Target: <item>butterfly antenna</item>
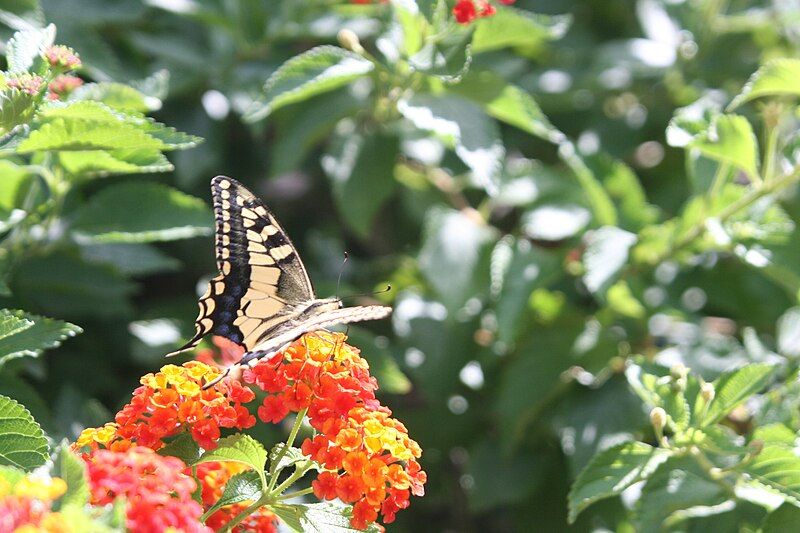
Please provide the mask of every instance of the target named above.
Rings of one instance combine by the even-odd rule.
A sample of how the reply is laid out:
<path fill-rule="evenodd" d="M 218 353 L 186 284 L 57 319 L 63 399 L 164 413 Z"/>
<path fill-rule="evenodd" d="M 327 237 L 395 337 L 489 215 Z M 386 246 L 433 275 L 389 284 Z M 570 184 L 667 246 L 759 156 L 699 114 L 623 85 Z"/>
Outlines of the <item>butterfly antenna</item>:
<path fill-rule="evenodd" d="M 373 296 L 391 291 L 392 289 L 391 285 L 387 284 L 386 288 L 381 290 L 367 293 L 356 294 L 347 296 L 342 298 L 343 299 L 348 298 L 346 299 L 368 296 Z"/>
<path fill-rule="evenodd" d="M 348 254 L 346 250 L 344 253 L 344 257 L 341 265 L 337 280 L 336 297 L 338 298 L 340 287 L 341 280 L 344 269 L 345 266 L 348 259 Z"/>

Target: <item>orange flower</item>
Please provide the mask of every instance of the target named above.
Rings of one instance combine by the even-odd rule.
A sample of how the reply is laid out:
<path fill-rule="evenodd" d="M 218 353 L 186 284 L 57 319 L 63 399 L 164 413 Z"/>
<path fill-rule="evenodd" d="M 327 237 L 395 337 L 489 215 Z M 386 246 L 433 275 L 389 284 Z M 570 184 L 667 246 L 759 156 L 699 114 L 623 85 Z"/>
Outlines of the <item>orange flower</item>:
<path fill-rule="evenodd" d="M 336 481 L 336 494 L 341 500 L 347 503 L 352 503 L 358 501 L 363 495 L 365 487 L 362 481 L 356 476 L 345 475 L 340 477 Z"/>
<path fill-rule="evenodd" d="M 182 432 L 188 431 L 196 442 L 204 449 L 214 449 L 220 436 L 220 428 L 247 428 L 255 424 L 255 419 L 242 404 L 252 401 L 255 397 L 254 393 L 234 381 L 219 383 L 216 387 L 203 390 L 203 385 L 219 376 L 219 371 L 203 363 L 192 361 L 179 366 L 166 364 L 158 373 L 145 375 L 140 381 L 142 385 L 134 391 L 131 402 L 122 408 L 115 417 L 116 423 L 84 430 L 73 447 L 78 448 L 87 447 L 94 450 L 100 447 L 111 449 L 126 449 L 133 443 L 156 450 L 164 446 L 164 439 L 171 438 Z"/>

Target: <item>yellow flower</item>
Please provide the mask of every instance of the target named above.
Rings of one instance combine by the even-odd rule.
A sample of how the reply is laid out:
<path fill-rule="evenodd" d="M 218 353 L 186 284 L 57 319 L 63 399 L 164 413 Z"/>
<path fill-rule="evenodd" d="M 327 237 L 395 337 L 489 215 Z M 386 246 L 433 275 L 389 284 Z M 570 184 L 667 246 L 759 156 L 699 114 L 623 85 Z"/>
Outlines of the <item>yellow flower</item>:
<path fill-rule="evenodd" d="M 369 437 L 373 437 L 380 438 L 386 429 L 386 428 L 379 420 L 375 419 L 369 419 L 364 422 L 363 426 L 364 434 Z"/>
<path fill-rule="evenodd" d="M 200 386 L 197 382 L 193 381 L 185 381 L 176 385 L 176 389 L 178 393 L 185 397 L 194 397 L 200 394 L 201 390 Z"/>
<path fill-rule="evenodd" d="M 14 493 L 19 496 L 51 501 L 57 499 L 66 492 L 67 486 L 66 482 L 60 478 L 43 478 L 28 476 L 19 481 L 14 488 Z"/>

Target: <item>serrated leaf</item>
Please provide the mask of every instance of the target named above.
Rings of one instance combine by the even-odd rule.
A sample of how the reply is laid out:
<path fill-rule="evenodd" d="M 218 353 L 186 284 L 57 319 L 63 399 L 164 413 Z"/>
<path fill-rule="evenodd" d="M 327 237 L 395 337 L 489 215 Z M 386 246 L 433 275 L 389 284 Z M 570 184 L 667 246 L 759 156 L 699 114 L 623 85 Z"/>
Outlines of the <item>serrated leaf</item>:
<path fill-rule="evenodd" d="M 16 89 L 9 89 L 7 88 L 0 91 L 0 133 L 5 133 L 13 131 L 21 125 L 29 122 L 33 114 L 35 97 L 25 92 L 20 91 Z"/>
<path fill-rule="evenodd" d="M 124 174 L 168 172 L 174 169 L 172 163 L 157 149 L 132 150 L 123 150 L 106 151 L 98 150 L 76 151 L 64 151 L 59 154 L 59 162 L 69 174 L 87 177 L 101 177 Z"/>
<path fill-rule="evenodd" d="M 744 117 L 736 115 L 719 115 L 712 122 L 708 130 L 691 141 L 688 146 L 697 150 L 707 157 L 716 161 L 729 164 L 754 177 L 758 175 L 758 143 L 749 121 Z"/>
<path fill-rule="evenodd" d="M 374 69 L 373 63 L 357 54 L 338 47 L 325 45 L 317 47 L 296 56 L 285 63 L 269 77 L 264 87 L 264 96 L 253 104 L 243 117 L 247 121 L 252 122 L 265 118 L 274 111 L 289 104 L 300 102 L 312 97 L 338 88 L 362 77 Z"/>
<path fill-rule="evenodd" d="M 190 434 L 182 434 L 156 451 L 159 455 L 176 457 L 182 460 L 185 464 L 190 465 L 194 464 L 201 456 L 201 450 Z"/>
<path fill-rule="evenodd" d="M 276 504 L 269 507 L 286 525 L 295 531 L 305 533 L 354 533 L 358 531 L 351 526 L 349 520 L 350 508 L 330 502 L 311 504 Z M 376 533 L 380 529 L 373 523 L 365 531 L 369 533 Z"/>
<path fill-rule="evenodd" d="M 712 424 L 719 421 L 750 396 L 763 389 L 769 382 L 776 367 L 768 364 L 751 364 L 734 371 L 723 374 L 714 382 L 715 396 L 706 413 L 699 422 L 701 426 Z"/>
<path fill-rule="evenodd" d="M 27 29 L 16 32 L 8 42 L 5 50 L 9 73 L 24 73 L 30 70 L 33 66 L 36 59 L 41 55 L 45 48 L 53 44 L 55 36 L 55 26 L 51 24 L 46 27 L 41 29 Z"/>
<path fill-rule="evenodd" d="M 212 214 L 203 201 L 165 185 L 153 183 L 132 182 L 113 185 L 103 189 L 77 210 L 72 230 L 81 238 L 98 243 L 124 243 L 166 241 L 211 234 Z"/>
<path fill-rule="evenodd" d="M 524 10 L 506 6 L 498 6 L 497 11 L 493 16 L 478 19 L 474 22 L 475 30 L 472 45 L 475 53 L 510 47 L 533 47 L 540 46 L 548 41 L 557 39 L 564 35 L 569 28 L 572 20 L 570 16 L 551 16 L 532 13 Z"/>
<path fill-rule="evenodd" d="M 231 461 L 241 463 L 258 472 L 263 476 L 263 472 L 267 457 L 267 452 L 261 444 L 253 438 L 245 434 L 237 434 L 223 438 L 218 441 L 218 447 L 213 450 L 206 451 L 194 464 L 200 464 L 208 462 L 218 462 Z"/>
<path fill-rule="evenodd" d="M 231 477 L 226 483 L 222 494 L 217 502 L 205 512 L 209 516 L 215 511 L 220 508 L 225 506 L 243 502 L 256 501 L 260 499 L 262 495 L 262 488 L 259 473 L 249 470 L 237 474 Z"/>
<path fill-rule="evenodd" d="M 800 60 L 791 58 L 777 58 L 768 62 L 752 75 L 741 91 L 728 106 L 728 110 L 732 110 L 746 102 L 765 96 L 800 96 Z"/>
<path fill-rule="evenodd" d="M 19 311 L 4 309 L 0 311 L 0 321 L 5 324 L 9 324 L 14 321 L 18 324 L 31 324 L 22 328 L 16 328 L 16 331 L 10 331 L 4 336 L 0 337 L 0 368 L 10 360 L 25 356 L 37 357 L 43 350 L 58 347 L 62 341 L 83 331 L 80 327 L 66 322 L 47 318 Z"/>
<path fill-rule="evenodd" d="M 586 268 L 586 272 L 583 277 L 583 282 L 591 293 L 602 293 L 616 281 L 617 277 L 627 262 L 630 249 L 637 241 L 636 235 L 616 227 L 610 226 L 604 226 L 594 231 L 589 235 L 587 247 L 583 255 L 583 261 Z"/>
<path fill-rule="evenodd" d="M 17 334 L 33 326 L 34 322 L 25 318 L 22 316 L 18 316 L 10 313 L 6 310 L 2 310 L 0 313 L 0 342 L 7 337 Z"/>
<path fill-rule="evenodd" d="M 670 451 L 660 448 L 656 448 L 641 442 L 625 442 L 597 454 L 584 469 L 573 484 L 568 497 L 570 523 L 574 522 L 581 512 L 596 501 L 617 495 L 634 483 L 647 479 L 655 471 L 657 467 L 671 456 Z"/>
<path fill-rule="evenodd" d="M 698 443 L 701 448 L 706 451 L 715 454 L 743 455 L 747 452 L 747 448 L 743 444 L 743 438 L 735 433 L 727 427 L 719 425 L 712 425 L 700 430 L 695 430 L 694 435 L 694 441 Z"/>
<path fill-rule="evenodd" d="M 90 100 L 101 102 L 114 109 L 126 112 L 135 112 L 142 113 L 157 110 L 161 107 L 161 101 L 156 98 L 148 97 L 130 85 L 114 82 L 87 83 L 70 94 L 69 101 Z"/>
<path fill-rule="evenodd" d="M 47 440 L 40 426 L 35 421 L 27 409 L 13 399 L 0 395 L 0 464 L 17 467 L 29 471 L 44 464 L 48 458 L 48 445 Z"/>
<path fill-rule="evenodd" d="M 282 443 L 278 443 L 271 449 L 269 454 L 270 466 L 270 471 L 279 472 L 285 468 L 300 463 L 304 463 L 309 461 L 309 457 L 305 456 L 299 448 L 291 447 L 284 453 L 280 454 L 286 444 Z M 280 459 L 277 465 L 272 465 L 275 461 L 280 455 Z"/>
<path fill-rule="evenodd" d="M 460 159 L 471 169 L 475 182 L 491 194 L 497 193 L 501 163 L 505 153 L 497 125 L 474 103 L 455 95 L 440 95 L 418 94 L 408 99 L 400 101 L 398 107 L 399 112 L 419 129 L 432 132 L 453 147 Z"/>
<path fill-rule="evenodd" d="M 19 143 L 17 147 L 17 153 L 29 153 L 37 151 L 94 150 L 163 150 L 166 146 L 164 142 L 149 135 L 136 126 L 122 122 L 116 123 L 97 123 L 81 120 L 71 120 L 60 118 L 44 124 L 39 128 L 32 131 L 28 137 Z"/>
<path fill-rule="evenodd" d="M 90 492 L 85 463 L 76 455 L 70 450 L 68 445 L 65 441 L 61 446 L 56 456 L 54 466 L 53 475 L 62 479 L 67 483 L 67 489 L 65 493 L 58 502 L 58 508 L 60 509 L 70 505 L 83 506 L 87 504 L 89 500 Z"/>
<path fill-rule="evenodd" d="M 800 505 L 800 460 L 793 447 L 782 444 L 767 444 L 752 461 L 740 463 L 737 469 L 780 493 L 796 505 Z"/>
<path fill-rule="evenodd" d="M 729 499 L 728 493 L 715 481 L 708 479 L 705 473 L 701 471 L 694 459 L 687 457 L 674 457 L 662 463 L 650 477 L 643 489 L 636 508 L 636 532 L 653 533 L 669 529 L 664 522 L 672 515 L 696 506 L 715 506 Z"/>
<path fill-rule="evenodd" d="M 458 84 L 451 86 L 450 91 L 475 102 L 483 107 L 487 114 L 496 119 L 518 128 L 537 137 L 556 143 L 560 142 L 565 136 L 553 126 L 545 115 L 532 95 L 521 88 L 509 83 L 498 75 L 488 71 L 474 72 L 468 73 Z"/>

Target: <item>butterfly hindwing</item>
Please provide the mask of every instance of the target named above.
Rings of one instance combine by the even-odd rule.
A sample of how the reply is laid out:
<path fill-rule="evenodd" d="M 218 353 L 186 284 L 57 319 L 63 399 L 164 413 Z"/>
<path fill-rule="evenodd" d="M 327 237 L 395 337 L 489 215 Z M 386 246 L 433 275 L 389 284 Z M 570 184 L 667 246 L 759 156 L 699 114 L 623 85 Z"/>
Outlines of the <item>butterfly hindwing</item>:
<path fill-rule="evenodd" d="M 196 335 L 178 352 L 195 346 L 204 335 L 211 333 L 225 337 L 250 350 L 265 336 L 287 319 L 282 313 L 286 307 L 314 298 L 313 289 L 305 269 L 295 248 L 272 214 L 260 200 L 237 181 L 223 176 L 216 176 L 211 183 L 216 229 L 216 258 L 219 275 L 211 280 L 206 294 L 199 300 L 200 312 L 196 322 Z"/>
<path fill-rule="evenodd" d="M 244 354 L 240 364 L 245 364 L 253 360 L 268 357 L 305 334 L 339 324 L 344 324 L 381 319 L 391 314 L 391 308 L 384 306 L 355 306 L 323 311 L 297 322 L 289 321 L 283 324 L 281 330 L 257 345 L 253 350 Z"/>

